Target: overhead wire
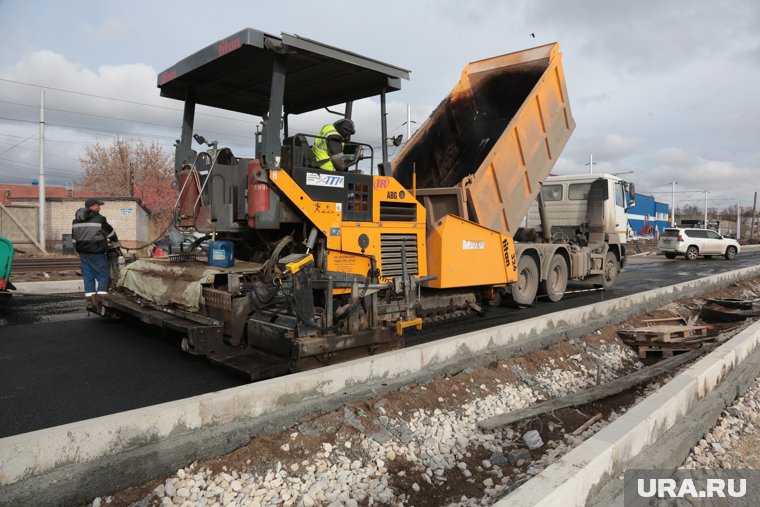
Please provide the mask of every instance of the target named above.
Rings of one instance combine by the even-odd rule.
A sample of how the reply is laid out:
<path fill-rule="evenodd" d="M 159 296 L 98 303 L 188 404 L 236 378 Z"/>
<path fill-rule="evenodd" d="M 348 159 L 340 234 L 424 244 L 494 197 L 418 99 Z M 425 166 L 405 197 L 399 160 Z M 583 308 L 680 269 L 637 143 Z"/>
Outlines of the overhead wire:
<path fill-rule="evenodd" d="M 0 151 L 0 155 L 4 154 L 10 151 L 19 146 L 28 140 L 39 134 L 36 133 L 29 136 L 21 141 L 18 142 L 9 148 L 1 152 Z"/>
<path fill-rule="evenodd" d="M 56 91 L 73 94 L 125 103 L 134 105 L 138 105 L 179 112 L 183 112 L 182 109 L 130 100 L 99 95 L 85 92 L 81 92 L 48 86 L 30 83 L 4 78 L 0 78 L 0 82 L 5 82 Z M 198 116 L 205 116 L 240 122 L 256 124 L 256 122 L 252 122 L 248 120 L 207 113 L 197 113 Z"/>
<path fill-rule="evenodd" d="M 167 124 L 122 118 L 111 116 L 80 112 L 68 110 L 49 107 L 45 106 L 45 110 L 65 113 L 117 121 L 128 122 L 134 124 L 140 124 L 174 129 L 176 126 Z M 247 137 L 243 135 L 222 132 L 210 130 L 206 130 L 207 133 L 229 137 L 236 137 L 246 139 Z M 36 108 L 37 106 L 10 102 L 0 100 L 0 103 L 9 103 L 23 107 Z M 47 121 L 46 124 L 51 126 L 55 125 L 55 123 Z"/>

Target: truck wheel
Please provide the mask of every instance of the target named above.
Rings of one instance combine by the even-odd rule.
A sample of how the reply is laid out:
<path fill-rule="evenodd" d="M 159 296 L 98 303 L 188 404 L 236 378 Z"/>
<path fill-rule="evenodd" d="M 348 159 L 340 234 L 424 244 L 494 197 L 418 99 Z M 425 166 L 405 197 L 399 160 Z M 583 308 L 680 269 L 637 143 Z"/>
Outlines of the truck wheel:
<path fill-rule="evenodd" d="M 697 247 L 695 246 L 689 246 L 687 250 L 686 249 L 685 258 L 688 260 L 694 260 L 698 257 L 699 253 Z"/>
<path fill-rule="evenodd" d="M 733 246 L 729 246 L 726 251 L 724 255 L 727 260 L 732 260 L 736 257 L 737 253 L 737 249 Z"/>
<path fill-rule="evenodd" d="M 619 265 L 617 257 L 613 252 L 608 252 L 606 255 L 603 270 L 604 270 L 602 287 L 605 289 L 611 288 L 614 284 L 619 274 Z"/>
<path fill-rule="evenodd" d="M 550 301 L 556 302 L 561 300 L 567 287 L 568 279 L 568 268 L 565 259 L 560 255 L 555 255 L 552 259 L 546 279 L 541 282 L 540 291 L 547 296 Z"/>
<path fill-rule="evenodd" d="M 537 293 L 539 282 L 539 274 L 536 262 L 530 255 L 522 255 L 518 262 L 518 279 L 512 286 L 512 297 L 515 302 L 520 305 L 529 305 L 533 303 Z"/>

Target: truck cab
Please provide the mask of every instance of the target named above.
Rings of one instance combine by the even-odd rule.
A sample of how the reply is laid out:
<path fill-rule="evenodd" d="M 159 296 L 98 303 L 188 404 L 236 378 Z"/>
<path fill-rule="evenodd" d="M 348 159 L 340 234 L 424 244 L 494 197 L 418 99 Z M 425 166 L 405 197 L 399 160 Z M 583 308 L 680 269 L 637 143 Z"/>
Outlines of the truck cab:
<path fill-rule="evenodd" d="M 619 243 L 625 244 L 627 240 L 628 211 L 634 204 L 635 194 L 634 185 L 616 176 L 608 174 L 581 174 L 575 175 L 549 176 L 542 187 L 541 192 L 552 237 L 568 240 L 575 238 L 582 226 L 589 222 L 589 192 L 593 183 L 605 187 L 607 198 L 603 199 L 602 209 L 606 231 L 617 233 Z M 540 231 L 542 227 L 538 202 L 533 202 L 523 224 L 524 228 L 534 228 Z"/>

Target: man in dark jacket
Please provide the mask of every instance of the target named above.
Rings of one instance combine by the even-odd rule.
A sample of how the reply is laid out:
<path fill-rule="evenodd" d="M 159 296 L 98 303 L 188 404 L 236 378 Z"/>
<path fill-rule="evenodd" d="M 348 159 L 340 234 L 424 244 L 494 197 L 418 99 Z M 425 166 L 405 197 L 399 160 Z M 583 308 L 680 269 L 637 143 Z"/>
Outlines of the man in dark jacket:
<path fill-rule="evenodd" d="M 112 246 L 118 246 L 118 239 L 114 230 L 104 216 L 100 215 L 100 207 L 104 202 L 94 198 L 90 198 L 85 201 L 84 207 L 76 212 L 72 227 L 72 238 L 76 251 L 80 254 L 81 269 L 84 282 L 85 297 L 90 297 L 94 294 L 103 294 L 107 293 L 109 277 L 109 267 L 106 255 L 108 248 L 108 242 L 112 241 Z"/>

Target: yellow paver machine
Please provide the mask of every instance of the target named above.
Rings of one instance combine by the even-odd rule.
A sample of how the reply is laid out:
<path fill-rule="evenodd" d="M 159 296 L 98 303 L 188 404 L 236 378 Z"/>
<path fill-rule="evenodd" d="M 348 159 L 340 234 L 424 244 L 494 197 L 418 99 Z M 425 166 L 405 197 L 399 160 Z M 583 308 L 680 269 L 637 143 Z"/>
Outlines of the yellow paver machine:
<path fill-rule="evenodd" d="M 323 111 L 322 124 L 351 116 L 353 101 L 379 96 L 380 136 L 387 140 L 386 94 L 400 89 L 410 71 L 297 36 L 285 34 L 277 37 L 249 28 L 207 47 L 162 72 L 157 80 L 162 96 L 185 102 L 182 135 L 176 147 L 176 170 L 179 191 L 174 224 L 179 231 L 207 234 L 210 244 L 207 257 L 185 253 L 132 262 L 122 269 L 116 293 L 95 297 L 91 309 L 103 315 L 129 313 L 142 321 L 182 332 L 184 351 L 205 356 L 257 379 L 399 347 L 410 328 L 421 329 L 425 319 L 463 316 L 508 296 L 519 277 L 513 230 L 536 196 L 574 128 L 557 44 L 553 44 L 468 64 L 459 83 L 391 165 L 385 141 L 378 159 L 370 143 L 344 142 L 347 171 L 327 171 L 316 167 L 310 147 L 318 138 L 314 133 L 289 131 L 293 115 Z M 241 156 L 194 131 L 196 104 L 248 114 L 261 119 L 248 156 Z M 470 201 L 464 181 L 474 175 L 492 194 L 485 203 Z M 233 245 L 234 262 L 214 263 L 219 242 Z M 462 135 L 453 142 L 435 142 L 436 136 L 451 136 L 452 129 Z M 347 104 L 338 117 L 330 107 Z"/>

